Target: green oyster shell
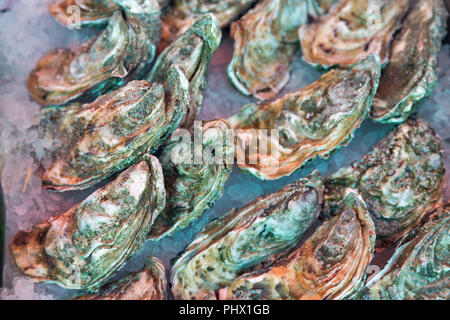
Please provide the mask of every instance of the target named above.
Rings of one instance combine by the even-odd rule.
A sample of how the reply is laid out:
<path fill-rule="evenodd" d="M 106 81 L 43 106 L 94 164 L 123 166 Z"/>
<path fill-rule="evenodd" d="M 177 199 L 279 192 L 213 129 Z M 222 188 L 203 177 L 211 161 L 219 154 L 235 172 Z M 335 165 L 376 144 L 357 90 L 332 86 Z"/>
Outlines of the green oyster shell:
<path fill-rule="evenodd" d="M 55 49 L 39 60 L 35 68 L 30 74 L 28 81 L 28 90 L 32 98 L 43 105 L 64 104 L 75 99 L 84 99 L 88 100 L 121 86 L 130 80 L 143 78 L 149 70 L 159 41 L 160 33 L 159 6 L 156 0 L 146 0 L 142 3 L 138 0 L 115 0 L 124 11 L 116 11 L 110 19 L 107 27 L 98 37 L 74 49 Z"/>
<path fill-rule="evenodd" d="M 380 83 L 371 112 L 371 118 L 381 123 L 401 123 L 407 120 L 415 110 L 419 103 L 431 93 L 437 81 L 437 59 L 441 46 L 442 41 L 445 37 L 448 14 L 442 0 L 414 0 L 404 20 L 400 31 L 394 36 L 390 56 L 390 62 L 382 72 Z"/>
<path fill-rule="evenodd" d="M 182 127 L 190 128 L 201 109 L 203 101 L 203 92 L 206 88 L 207 84 L 207 74 L 212 57 L 220 43 L 222 34 L 216 17 L 212 14 L 207 14 L 195 22 L 188 31 L 182 35 L 159 55 L 151 71 L 147 77 L 148 82 L 157 82 L 163 80 L 167 72 L 171 65 L 176 64 L 183 70 L 190 83 L 190 92 L 191 100 L 189 110 L 182 124 Z"/>
<path fill-rule="evenodd" d="M 167 284 L 165 268 L 162 262 L 157 258 L 150 256 L 147 260 L 143 270 L 137 272 L 133 272 L 126 276 L 115 282 L 101 287 L 97 293 L 77 297 L 75 300 L 167 300 Z"/>
<path fill-rule="evenodd" d="M 375 228 L 365 204 L 360 195 L 353 190 L 349 189 L 344 196 L 343 205 L 337 216 L 325 221 L 305 243 L 283 260 L 267 269 L 243 275 L 235 280 L 227 287 L 219 290 L 219 299 L 255 300 L 326 299 L 339 300 L 353 297 L 363 287 L 365 276 L 365 271 L 373 256 L 375 241 Z"/>
<path fill-rule="evenodd" d="M 252 95 L 261 100 L 271 99 L 275 97 L 288 81 L 291 63 L 299 47 L 296 29 L 326 12 L 321 6 L 321 1 L 311 0 L 265 0 L 260 2 L 242 18 L 232 24 L 231 35 L 234 40 L 234 51 L 232 59 L 228 67 L 228 76 L 230 80 L 239 91 L 246 95 Z M 330 3 L 323 3 L 325 8 L 329 7 Z"/>
<path fill-rule="evenodd" d="M 349 166 L 341 169 L 326 180 L 326 190 L 325 197 L 332 213 L 335 206 L 339 203 L 343 193 L 347 187 L 357 188 L 361 193 L 373 217 L 376 227 L 378 239 L 388 242 L 395 241 L 419 224 L 424 214 L 436 206 L 441 199 L 445 185 L 445 179 L 444 156 L 442 142 L 428 123 L 420 119 L 411 119 L 397 128 L 383 140 L 369 153 L 360 160 L 353 163 Z"/>
<path fill-rule="evenodd" d="M 432 218 L 422 227 L 406 237 L 389 262 L 381 272 L 373 277 L 367 284 L 368 289 L 363 295 L 363 299 L 384 300 L 450 300 L 450 203 L 436 211 Z"/>
<path fill-rule="evenodd" d="M 197 165 L 194 160 L 195 147 L 190 135 L 187 141 L 179 138 L 176 131 L 174 137 L 165 144 L 160 160 L 162 164 L 167 194 L 167 204 L 165 209 L 158 217 L 152 227 L 149 237 L 154 240 L 158 240 L 188 226 L 213 205 L 216 200 L 222 196 L 224 186 L 231 172 L 234 158 L 234 138 L 230 141 L 226 141 L 227 135 L 232 132 L 231 126 L 223 119 L 204 122 L 199 131 L 203 150 L 207 150 L 218 157 L 217 162 L 207 160 Z"/>
<path fill-rule="evenodd" d="M 255 145 L 259 137 L 258 129 L 277 130 L 279 137 L 268 141 L 270 146 L 271 154 L 261 154 L 261 152 L 250 152 L 245 161 L 238 160 L 239 167 L 261 179 L 276 179 L 290 174 L 302 166 L 308 161 L 318 156 L 326 158 L 332 151 L 349 143 L 353 136 L 354 132 L 368 115 L 378 84 L 380 73 L 380 62 L 377 56 L 370 56 L 345 69 L 334 69 L 323 75 L 320 79 L 303 89 L 290 93 L 279 99 L 264 105 L 258 104 L 250 104 L 242 108 L 242 112 L 228 119 L 236 131 L 238 139 L 237 158 L 242 158 L 249 146 Z"/>
<path fill-rule="evenodd" d="M 207 225 L 179 257 L 172 268 L 171 275 L 172 291 L 176 299 L 215 299 L 215 291 L 225 286 L 242 273 L 250 271 L 262 263 L 270 261 L 273 256 L 293 247 L 308 228 L 316 221 L 322 206 L 323 179 L 315 171 L 313 174 L 292 184 L 287 186 L 275 193 L 261 197 L 238 210 L 232 211 Z"/>
<path fill-rule="evenodd" d="M 147 155 L 144 159 L 119 175 L 116 179 L 64 213 L 32 228 L 29 232 L 21 231 L 14 237 L 10 245 L 10 253 L 19 270 L 25 275 L 40 282 L 55 283 L 65 288 L 76 289 L 95 290 L 143 246 L 147 235 L 154 220 L 164 208 L 166 196 L 162 169 L 157 158 Z"/>
<path fill-rule="evenodd" d="M 63 114 L 60 118 L 60 132 L 67 134 L 73 145 L 61 151 L 56 160 L 45 172 L 43 178 L 44 187 L 61 191 L 85 189 L 139 161 L 145 153 L 156 151 L 179 125 L 189 106 L 189 84 L 185 76 L 176 66 L 171 66 L 164 84 L 157 83 L 151 84 L 146 81 L 133 81 L 124 87 L 101 97 L 92 103 L 84 105 L 76 104 L 71 107 L 59 109 Z"/>

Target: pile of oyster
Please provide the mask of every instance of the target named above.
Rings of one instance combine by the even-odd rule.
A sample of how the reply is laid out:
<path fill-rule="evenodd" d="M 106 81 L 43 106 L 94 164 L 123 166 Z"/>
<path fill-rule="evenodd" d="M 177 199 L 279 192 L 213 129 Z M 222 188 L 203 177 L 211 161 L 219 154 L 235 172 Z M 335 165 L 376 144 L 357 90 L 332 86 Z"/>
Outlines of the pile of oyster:
<path fill-rule="evenodd" d="M 305 299 L 450 299 L 450 204 L 442 203 L 445 178 L 443 143 L 426 120 L 410 117 L 432 90 L 437 80 L 438 54 L 447 30 L 447 10 L 443 0 L 222 0 L 57 0 L 48 9 L 63 26 L 102 27 L 100 34 L 77 48 L 55 49 L 39 60 L 30 74 L 28 84 L 29 95 L 43 106 L 40 124 L 43 134 L 52 134 L 63 142 L 42 176 L 42 186 L 57 192 L 85 189 L 109 181 L 71 209 L 18 234 L 9 245 L 10 255 L 20 272 L 35 280 L 85 292 L 75 299 Z M 210 222 L 173 262 L 169 273 L 158 258 L 149 256 L 143 269 L 112 283 L 110 278 L 149 241 L 157 241 L 193 223 L 220 198 L 235 161 L 242 170 L 264 180 L 286 177 L 316 157 L 325 157 L 348 144 L 363 121 L 370 117 L 377 122 L 399 124 L 363 158 L 325 178 L 316 171 L 274 193 L 267 194 Z M 229 79 L 239 92 L 265 101 L 244 106 L 241 112 L 229 118 L 194 123 L 202 107 L 210 62 L 221 41 L 222 29 L 231 23 L 234 51 L 228 70 Z M 306 62 L 325 71 L 317 81 L 274 100 L 289 78 L 291 63 L 300 49 Z M 381 272 L 369 278 L 368 270 L 377 248 L 395 248 L 392 258 Z M 198 149 L 207 151 L 209 158 L 198 162 Z M 78 8 L 78 22 L 70 15 L 74 7 Z M 263 146 L 261 132 L 271 132 Z M 193 131 L 195 139 L 183 139 Z"/>

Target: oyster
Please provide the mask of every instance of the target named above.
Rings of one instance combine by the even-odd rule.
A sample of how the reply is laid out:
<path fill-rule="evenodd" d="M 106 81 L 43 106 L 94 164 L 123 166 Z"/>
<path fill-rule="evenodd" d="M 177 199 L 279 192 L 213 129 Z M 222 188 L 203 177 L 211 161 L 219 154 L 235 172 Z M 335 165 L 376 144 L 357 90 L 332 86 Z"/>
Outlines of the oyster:
<path fill-rule="evenodd" d="M 157 83 L 151 84 L 145 81 L 133 81 L 122 88 L 101 97 L 91 104 L 70 106 L 64 118 L 60 130 L 70 136 L 76 131 L 76 141 L 67 151 L 61 152 L 56 160 L 45 172 L 43 176 L 43 187 L 62 191 L 80 189 L 85 189 L 139 161 L 146 152 L 155 152 L 177 127 L 185 115 L 189 105 L 189 85 L 185 76 L 176 66 L 172 66 L 169 71 L 164 85 Z"/>
<path fill-rule="evenodd" d="M 164 50 L 158 57 L 151 71 L 147 77 L 148 82 L 158 82 L 165 78 L 167 71 L 172 64 L 176 63 L 184 72 L 190 83 L 190 89 L 191 101 L 189 110 L 182 124 L 183 127 L 190 128 L 201 109 L 203 101 L 203 93 L 207 84 L 207 74 L 212 57 L 220 43 L 222 34 L 216 17 L 212 14 L 207 14 L 195 22 L 190 29 Z"/>
<path fill-rule="evenodd" d="M 172 291 L 176 299 L 215 299 L 215 291 L 225 286 L 239 275 L 271 259 L 273 255 L 279 254 L 286 249 L 292 248 L 303 234 L 315 221 L 319 214 L 322 207 L 323 180 L 315 171 L 312 175 L 287 186 L 275 193 L 261 197 L 240 209 L 232 211 L 222 217 L 211 222 L 193 241 L 180 256 L 173 266 L 171 274 Z"/>
<path fill-rule="evenodd" d="M 326 180 L 326 199 L 332 211 L 341 198 L 343 193 L 347 187 L 357 188 L 361 193 L 372 215 L 376 226 L 378 239 L 388 242 L 396 240 L 418 225 L 423 215 L 437 205 L 441 199 L 445 183 L 444 157 L 442 142 L 428 123 L 420 119 L 412 119 L 397 128 L 383 140 L 369 153 L 360 160 L 353 163 L 349 166 L 338 171 Z"/>
<path fill-rule="evenodd" d="M 160 260 L 153 257 L 149 257 L 145 265 L 144 269 L 138 272 L 134 272 L 116 282 L 101 287 L 98 293 L 81 296 L 76 298 L 75 300 L 167 300 L 167 286 L 166 275 L 164 266 Z"/>
<path fill-rule="evenodd" d="M 344 0 L 332 9 L 330 13 L 312 24 L 304 26 L 299 29 L 299 34 L 304 60 L 312 65 L 326 67 L 337 65 L 344 66 L 349 65 L 364 57 L 374 54 L 379 56 L 383 65 L 388 61 L 389 46 L 392 36 L 397 29 L 409 5 L 409 0 Z"/>
<path fill-rule="evenodd" d="M 324 13 L 324 11 L 315 0 L 265 0 L 260 2 L 242 18 L 232 24 L 231 35 L 234 40 L 234 53 L 228 68 L 228 77 L 239 91 L 247 95 L 252 95 L 261 100 L 274 98 L 288 81 L 291 63 L 299 47 L 297 36 L 298 28 L 302 25 Z"/>
<path fill-rule="evenodd" d="M 447 203 L 444 207 L 440 208 L 424 226 L 414 232 L 409 236 L 405 238 L 401 245 L 395 252 L 392 258 L 382 271 L 373 277 L 368 283 L 368 289 L 363 296 L 366 299 L 415 300 L 421 299 L 434 300 L 440 299 L 449 301 L 450 297 L 450 204 Z"/>
<path fill-rule="evenodd" d="M 276 179 L 290 174 L 310 160 L 317 156 L 326 157 L 334 150 L 341 146 L 348 144 L 352 138 L 354 130 L 358 128 L 369 112 L 378 84 L 380 72 L 380 63 L 378 57 L 370 56 L 345 69 L 335 69 L 330 71 L 315 82 L 303 89 L 286 95 L 282 98 L 264 105 L 250 104 L 244 107 L 241 112 L 229 119 L 236 132 L 238 140 L 237 153 L 237 163 L 239 167 L 262 179 Z M 260 137 L 262 130 L 277 131 L 267 139 L 268 149 L 261 152 L 262 141 Z M 259 149 L 252 150 L 251 147 L 259 144 Z"/>
<path fill-rule="evenodd" d="M 228 139 L 227 134 L 232 132 L 231 126 L 224 120 L 205 121 L 199 133 L 202 134 L 199 138 L 202 143 L 202 149 L 214 155 L 217 159 L 206 159 L 201 163 L 194 162 L 195 140 L 191 142 L 190 135 L 187 141 L 174 136 L 164 147 L 160 160 L 162 164 L 167 194 L 167 204 L 165 210 L 159 215 L 151 229 L 149 238 L 158 240 L 179 230 L 186 227 L 205 212 L 222 194 L 224 186 L 232 170 L 232 165 L 234 158 L 234 139 Z"/>
<path fill-rule="evenodd" d="M 372 119 L 385 123 L 400 123 L 406 121 L 420 102 L 430 94 L 437 80 L 437 59 L 441 46 L 442 41 L 446 34 L 447 12 L 442 0 L 414 0 L 411 7 L 404 20 L 400 31 L 394 37 L 390 55 L 390 62 L 382 72 L 380 83 L 371 112 Z"/>
<path fill-rule="evenodd" d="M 254 299 L 284 299 L 330 299 L 335 300 L 353 297 L 363 286 L 366 269 L 373 256 L 375 241 L 375 228 L 363 200 L 354 190 L 348 190 L 339 214 L 323 224 L 315 232 L 301 247 L 293 252 L 285 259 L 266 270 L 258 271 L 241 276 L 235 280 L 227 287 L 219 290 L 219 299 L 241 299 L 245 300 Z"/>
<path fill-rule="evenodd" d="M 164 208 L 166 196 L 161 166 L 156 158 L 148 155 L 141 161 L 122 173 L 112 182 L 92 194 L 81 203 L 73 207 L 66 212 L 41 224 L 34 226 L 30 232 L 20 231 L 13 239 L 10 245 L 10 253 L 20 271 L 39 282 L 55 283 L 63 287 L 73 289 L 95 290 L 141 248 L 154 220 Z"/>
<path fill-rule="evenodd" d="M 43 105 L 64 104 L 77 98 L 90 99 L 121 86 L 130 80 L 143 78 L 150 68 L 160 36 L 160 10 L 156 0 L 115 0 L 125 12 L 116 11 L 110 19 L 107 27 L 98 37 L 74 49 L 55 49 L 39 60 L 35 68 L 31 73 L 28 80 L 28 89 L 32 98 Z"/>

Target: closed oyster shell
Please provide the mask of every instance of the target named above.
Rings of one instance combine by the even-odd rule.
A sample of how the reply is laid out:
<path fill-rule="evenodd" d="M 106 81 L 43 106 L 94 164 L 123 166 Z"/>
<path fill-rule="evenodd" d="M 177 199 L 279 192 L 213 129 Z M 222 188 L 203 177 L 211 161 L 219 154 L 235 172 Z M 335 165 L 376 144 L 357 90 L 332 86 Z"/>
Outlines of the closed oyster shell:
<path fill-rule="evenodd" d="M 61 191 L 85 189 L 139 161 L 146 152 L 152 153 L 158 149 L 178 126 L 186 113 L 189 106 L 189 85 L 185 76 L 176 66 L 172 66 L 169 71 L 164 85 L 157 83 L 151 84 L 146 81 L 133 81 L 124 87 L 101 97 L 91 104 L 83 105 L 76 104 L 68 108 L 67 112 L 61 121 L 61 131 L 70 135 L 76 131 L 75 143 L 68 150 L 59 154 L 56 160 L 45 172 L 43 176 L 43 187 Z M 61 112 L 66 112 L 64 107 Z"/>
<path fill-rule="evenodd" d="M 195 141 L 191 141 L 190 136 L 188 141 L 181 139 L 175 135 L 164 147 L 160 160 L 162 164 L 167 194 L 167 204 L 165 210 L 159 215 L 151 229 L 149 239 L 158 240 L 188 226 L 214 204 L 216 200 L 222 196 L 223 188 L 232 170 L 232 165 L 234 158 L 234 138 L 230 141 L 226 141 L 227 134 L 232 132 L 231 126 L 223 119 L 204 122 L 200 132 L 200 137 L 203 151 L 208 149 L 209 153 L 217 156 L 217 161 L 205 159 L 201 164 L 194 161 Z"/>
<path fill-rule="evenodd" d="M 330 13 L 312 24 L 304 26 L 299 29 L 299 34 L 304 60 L 315 66 L 328 67 L 336 65 L 344 66 L 352 64 L 358 60 L 372 54 L 379 56 L 383 65 L 388 61 L 389 46 L 392 36 L 397 29 L 409 5 L 409 0 L 344 0 L 332 9 Z"/>
<path fill-rule="evenodd" d="M 146 0 L 142 3 L 138 0 L 115 0 L 125 11 L 116 11 L 110 19 L 107 27 L 98 37 L 74 49 L 55 49 L 39 60 L 35 68 L 30 74 L 28 81 L 28 89 L 31 97 L 42 105 L 63 104 L 78 98 L 90 99 L 121 86 L 131 79 L 142 79 L 149 70 L 154 57 L 160 34 L 160 10 L 156 0 Z"/>
<path fill-rule="evenodd" d="M 361 193 L 371 213 L 375 223 L 377 232 L 377 238 L 386 242 L 393 242 L 418 225 L 423 215 L 437 205 L 442 198 L 445 180 L 444 156 L 442 142 L 428 123 L 420 119 L 411 119 L 397 128 L 383 140 L 369 153 L 360 160 L 353 163 L 349 166 L 338 171 L 326 180 L 326 199 L 332 212 L 334 207 L 340 200 L 344 191 L 348 187 L 357 188 Z"/>
<path fill-rule="evenodd" d="M 131 273 L 118 281 L 101 287 L 98 293 L 81 296 L 76 298 L 75 300 L 167 300 L 167 284 L 165 268 L 162 262 L 157 258 L 149 256 L 143 270 Z"/>
<path fill-rule="evenodd" d="M 320 226 L 308 240 L 285 259 L 266 270 L 258 271 L 241 276 L 234 281 L 227 287 L 219 290 L 219 299 L 259 300 L 264 299 L 280 300 L 297 299 L 309 300 L 324 299 L 331 299 L 335 300 L 353 297 L 362 288 L 365 277 L 365 271 L 373 256 L 375 240 L 375 228 L 365 205 L 359 194 L 350 189 L 345 196 L 343 204 L 339 214 Z"/>
<path fill-rule="evenodd" d="M 236 130 L 238 141 L 237 152 L 238 164 L 240 168 L 262 179 L 276 179 L 290 174 L 317 156 L 326 157 L 334 150 L 349 143 L 352 138 L 354 132 L 368 115 L 378 84 L 380 73 L 380 60 L 375 56 L 370 56 L 346 69 L 333 69 L 318 80 L 305 88 L 287 95 L 275 101 L 264 105 L 250 104 L 244 107 L 240 113 L 228 120 Z M 250 150 L 246 153 L 250 146 L 254 146 L 260 137 L 260 129 L 277 130 L 279 137 L 270 136 L 268 142 L 270 153 Z"/>
<path fill-rule="evenodd" d="M 273 256 L 293 247 L 308 228 L 314 223 L 322 207 L 323 180 L 315 171 L 312 175 L 287 186 L 275 193 L 261 197 L 241 208 L 213 221 L 197 236 L 176 261 L 172 269 L 171 275 L 172 291 L 176 299 L 214 299 L 218 289 L 225 286 L 238 276 L 265 262 L 271 260 Z"/>
<path fill-rule="evenodd" d="M 400 31 L 395 35 L 392 45 L 389 64 L 382 72 L 380 83 L 371 112 L 371 118 L 381 123 L 400 123 L 406 121 L 421 101 L 429 95 L 437 82 L 437 59 L 441 46 L 442 41 L 446 34 L 447 12 L 442 0 L 414 0 L 404 20 Z"/>
<path fill-rule="evenodd" d="M 184 72 L 190 83 L 190 107 L 181 127 L 190 128 L 201 109 L 203 101 L 203 92 L 206 88 L 207 84 L 207 74 L 212 57 L 220 43 L 222 34 L 216 17 L 212 14 L 207 14 L 195 22 L 188 31 L 182 35 L 159 55 L 151 71 L 147 77 L 148 82 L 157 82 L 165 79 L 166 74 L 171 65 L 176 63 Z"/>
<path fill-rule="evenodd" d="M 395 252 L 392 258 L 382 271 L 373 277 L 367 284 L 368 289 L 364 294 L 362 298 L 380 300 L 450 300 L 450 204 L 448 203 L 439 209 L 425 225 L 404 239 L 401 245 Z"/>
<path fill-rule="evenodd" d="M 92 194 L 82 202 L 61 215 L 33 227 L 30 232 L 20 231 L 13 239 L 10 245 L 10 253 L 19 270 L 27 276 L 41 282 L 55 283 L 65 288 L 76 289 L 95 290 L 143 246 L 145 239 L 154 220 L 164 208 L 166 197 L 162 169 L 157 159 L 152 156 L 147 156 L 143 160 L 122 173 L 112 182 Z"/>
<path fill-rule="evenodd" d="M 271 99 L 275 97 L 288 81 L 291 63 L 299 47 L 297 36 L 297 29 L 312 19 L 316 18 L 325 12 L 316 0 L 265 0 L 260 2 L 242 18 L 231 25 L 231 35 L 234 40 L 234 53 L 228 68 L 228 77 L 239 91 L 247 95 L 252 95 L 261 100 Z M 330 6 L 329 2 L 323 5 Z"/>

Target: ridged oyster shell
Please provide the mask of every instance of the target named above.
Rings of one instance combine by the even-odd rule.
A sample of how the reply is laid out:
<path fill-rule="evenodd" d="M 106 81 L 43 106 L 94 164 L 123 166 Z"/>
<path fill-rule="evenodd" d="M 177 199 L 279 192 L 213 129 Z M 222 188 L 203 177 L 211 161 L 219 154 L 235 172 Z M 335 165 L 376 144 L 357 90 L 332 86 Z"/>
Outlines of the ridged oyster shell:
<path fill-rule="evenodd" d="M 331 210 L 340 200 L 347 187 L 357 188 L 366 202 L 374 220 L 377 232 L 377 238 L 388 242 L 396 240 L 418 225 L 425 214 L 440 202 L 445 184 L 444 156 L 442 142 L 428 123 L 420 119 L 411 119 L 397 128 L 384 139 L 369 153 L 360 160 L 353 163 L 349 166 L 341 169 L 326 180 L 326 198 Z"/>
<path fill-rule="evenodd" d="M 72 107 L 62 108 L 61 112 L 66 113 L 62 118 L 60 131 L 70 136 L 75 132 L 76 138 L 72 146 L 65 151 L 60 152 L 56 160 L 45 172 L 43 176 L 43 187 L 63 191 L 81 189 L 85 189 L 139 161 L 146 152 L 152 153 L 158 149 L 178 126 L 186 113 L 189 106 L 189 84 L 185 76 L 176 66 L 172 66 L 167 74 L 166 82 L 162 84 L 158 83 L 151 84 L 146 81 L 133 81 L 124 87 L 101 97 L 91 104 L 83 105 L 76 104 Z"/>
<path fill-rule="evenodd" d="M 196 163 L 194 158 L 195 146 L 189 135 L 189 141 L 180 138 L 175 131 L 174 137 L 165 144 L 160 159 L 163 169 L 167 195 L 166 208 L 157 218 L 151 229 L 149 239 L 158 240 L 188 226 L 198 218 L 222 196 L 224 186 L 231 172 L 234 158 L 234 140 L 226 141 L 228 133 L 232 132 L 231 126 L 224 120 L 205 121 L 201 127 L 199 140 L 202 144 L 202 150 L 208 150 L 208 154 L 213 154 L 218 159 L 205 159 L 200 163 Z"/>
<path fill-rule="evenodd" d="M 75 300 L 167 300 L 167 284 L 165 268 L 162 262 L 158 258 L 150 257 L 147 260 L 143 270 L 137 272 L 133 272 L 121 279 L 115 282 L 101 287 L 99 291 L 94 294 L 84 295 L 76 298 Z"/>
<path fill-rule="evenodd" d="M 83 201 L 66 212 L 41 224 L 34 226 L 30 232 L 20 231 L 13 239 L 10 245 L 10 253 L 15 263 L 21 272 L 39 282 L 55 283 L 63 287 L 73 289 L 95 290 L 142 247 L 153 221 L 165 207 L 166 196 L 162 171 L 159 161 L 154 156 L 146 156 L 143 160 L 122 173 L 113 181 L 104 187 L 96 191 Z"/>
<path fill-rule="evenodd" d="M 201 109 L 203 101 L 203 92 L 206 88 L 207 84 L 207 74 L 212 57 L 220 44 L 222 33 L 216 17 L 212 14 L 207 14 L 199 19 L 182 35 L 159 55 L 151 71 L 146 79 L 150 82 L 157 82 L 165 79 L 167 71 L 171 65 L 176 64 L 184 72 L 190 83 L 190 107 L 181 127 L 190 128 Z"/>
<path fill-rule="evenodd" d="M 397 249 L 389 262 L 383 270 L 368 282 L 368 290 L 362 297 L 366 299 L 383 300 L 450 300 L 450 203 L 447 204 L 435 212 L 430 220 L 423 226 L 404 239 L 401 246 Z"/>
<path fill-rule="evenodd" d="M 238 210 L 232 211 L 207 225 L 179 257 L 172 268 L 171 275 L 172 291 L 176 299 L 215 299 L 217 290 L 225 286 L 241 274 L 248 271 L 264 262 L 268 262 L 273 256 L 293 247 L 304 233 L 315 221 L 322 207 L 323 178 L 315 171 L 313 174 L 292 184 L 287 186 L 275 193 L 261 197 L 243 207 Z"/>
<path fill-rule="evenodd" d="M 219 295 L 220 299 L 229 299 L 256 300 L 266 299 L 270 300 L 279 299 L 285 300 L 290 299 L 331 299 L 335 300 L 353 297 L 362 288 L 365 277 L 365 271 L 373 256 L 375 241 L 375 228 L 365 205 L 359 194 L 352 190 L 348 190 L 343 201 L 343 206 L 339 211 L 338 215 L 323 223 L 308 240 L 285 259 L 266 270 L 258 271 L 244 275 L 236 279 L 227 287 L 220 290 Z"/>
<path fill-rule="evenodd" d="M 228 120 L 236 131 L 238 140 L 237 157 L 242 158 L 249 146 L 255 145 L 259 137 L 259 129 L 278 130 L 278 139 L 271 136 L 268 142 L 271 153 L 249 152 L 246 161 L 238 160 L 239 167 L 261 179 L 276 179 L 290 174 L 302 166 L 308 161 L 318 156 L 326 157 L 334 150 L 349 143 L 352 138 L 354 132 L 368 115 L 378 84 L 380 73 L 380 60 L 375 56 L 370 56 L 345 69 L 334 69 L 323 75 L 320 79 L 303 89 L 290 93 L 275 101 L 264 105 L 250 104 L 244 107 L 241 112 Z"/>
<path fill-rule="evenodd" d="M 344 66 L 352 64 L 358 60 L 372 54 L 379 56 L 383 65 L 388 61 L 389 46 L 392 37 L 408 8 L 409 0 L 343 0 L 331 10 L 329 14 L 321 18 L 316 22 L 299 28 L 299 34 L 304 60 L 313 65 L 327 68 L 336 65 Z"/>
<path fill-rule="evenodd" d="M 371 111 L 371 118 L 381 123 L 400 123 L 406 121 L 421 101 L 430 94 L 437 80 L 437 59 L 441 46 L 442 41 L 446 34 L 448 14 L 442 0 L 412 0 L 410 9 L 403 22 L 400 31 L 394 37 L 391 50 L 389 64 L 383 69 L 379 87 Z"/>
<path fill-rule="evenodd" d="M 130 80 L 143 78 L 149 70 L 159 41 L 160 33 L 160 12 L 158 2 L 154 0 L 146 0 L 142 3 L 138 0 L 116 0 L 123 10 L 116 11 L 109 20 L 108 25 L 96 38 L 74 49 L 55 49 L 39 60 L 35 68 L 30 74 L 28 81 L 28 90 L 32 98 L 43 105 L 56 105 L 63 104 L 78 98 L 91 99 L 121 86 Z"/>

